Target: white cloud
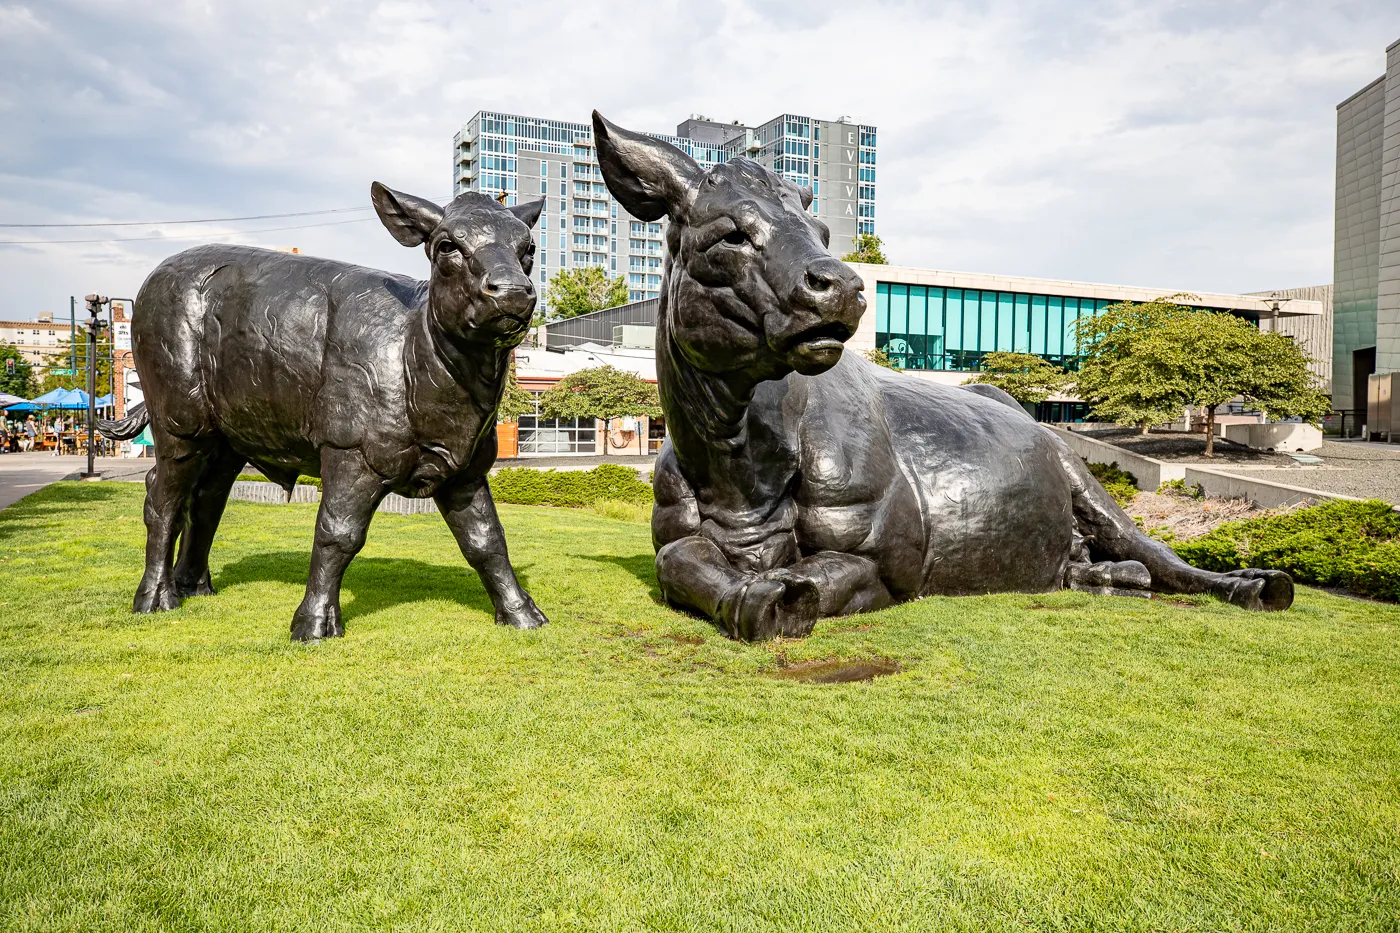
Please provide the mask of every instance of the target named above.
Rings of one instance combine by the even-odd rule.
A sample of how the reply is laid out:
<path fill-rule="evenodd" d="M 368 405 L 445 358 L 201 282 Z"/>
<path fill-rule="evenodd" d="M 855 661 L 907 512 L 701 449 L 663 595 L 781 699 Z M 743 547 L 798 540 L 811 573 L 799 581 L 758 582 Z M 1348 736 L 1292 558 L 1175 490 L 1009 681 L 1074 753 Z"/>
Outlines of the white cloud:
<path fill-rule="evenodd" d="M 716 3 L 337 3 L 51 2 L 0 7 L 0 115 L 0 216 L 7 222 L 176 219 L 367 205 L 371 179 L 431 197 L 450 191 L 450 137 L 475 110 L 486 108 L 583 120 L 594 106 L 628 126 L 667 131 L 692 112 L 755 122 L 781 112 L 853 116 L 880 127 L 879 228 L 894 259 L 913 265 L 1229 292 L 1330 280 L 1335 104 L 1383 71 L 1383 47 L 1400 35 L 1400 12 L 1380 3 L 1093 3 L 939 4 L 722 0 Z M 169 240 L 0 247 L 6 288 L 0 318 L 63 310 L 68 295 L 96 290 L 129 296 L 159 258 L 192 243 Z M 365 222 L 235 237 L 420 274 L 427 269 L 420 252 L 397 247 L 367 214 Z M 263 223 L 117 231 L 123 236 L 185 237 L 280 225 Z M 0 240 L 91 239 L 111 230 L 0 230 Z"/>

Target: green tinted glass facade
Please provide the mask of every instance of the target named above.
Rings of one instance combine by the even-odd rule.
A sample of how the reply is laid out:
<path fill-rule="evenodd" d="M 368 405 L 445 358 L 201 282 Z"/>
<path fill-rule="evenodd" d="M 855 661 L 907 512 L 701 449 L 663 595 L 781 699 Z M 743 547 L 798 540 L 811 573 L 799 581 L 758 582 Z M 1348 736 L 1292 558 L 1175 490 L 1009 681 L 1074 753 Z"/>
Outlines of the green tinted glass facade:
<path fill-rule="evenodd" d="M 1031 353 L 1073 370 L 1077 365 L 1074 322 L 1114 303 L 1109 300 L 878 282 L 876 298 L 876 343 L 899 368 L 956 371 L 977 371 L 985 353 L 997 351 Z"/>

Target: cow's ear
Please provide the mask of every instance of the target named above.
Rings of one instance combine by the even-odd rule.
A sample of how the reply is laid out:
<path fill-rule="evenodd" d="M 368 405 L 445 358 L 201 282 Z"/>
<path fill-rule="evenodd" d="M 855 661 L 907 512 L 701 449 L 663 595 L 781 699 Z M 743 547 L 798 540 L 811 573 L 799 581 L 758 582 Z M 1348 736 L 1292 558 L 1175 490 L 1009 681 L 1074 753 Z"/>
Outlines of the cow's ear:
<path fill-rule="evenodd" d="M 808 186 L 798 185 L 799 194 L 802 205 L 804 209 L 809 208 L 814 198 L 814 193 L 812 188 Z"/>
<path fill-rule="evenodd" d="M 695 198 L 697 184 L 704 172 L 693 159 L 675 147 L 645 135 L 628 131 L 611 123 L 594 110 L 593 115 L 594 137 L 602 174 L 609 190 L 630 214 L 644 221 L 653 221 L 667 215 L 673 220 L 683 219 Z"/>
<path fill-rule="evenodd" d="M 538 220 L 546 200 L 542 198 L 531 202 L 509 206 L 508 210 L 529 227 L 533 228 Z"/>
<path fill-rule="evenodd" d="M 416 246 L 422 244 L 438 226 L 443 216 L 443 209 L 431 201 L 392 190 L 376 181 L 371 185 L 371 200 L 383 224 L 400 244 L 406 246 Z"/>

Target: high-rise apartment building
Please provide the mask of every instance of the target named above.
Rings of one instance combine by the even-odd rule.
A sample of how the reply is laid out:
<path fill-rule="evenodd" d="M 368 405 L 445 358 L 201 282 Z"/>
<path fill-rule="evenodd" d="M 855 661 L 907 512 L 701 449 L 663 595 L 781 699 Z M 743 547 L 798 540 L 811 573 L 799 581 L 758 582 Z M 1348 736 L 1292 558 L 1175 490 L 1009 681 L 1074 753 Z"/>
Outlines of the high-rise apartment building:
<path fill-rule="evenodd" d="M 474 191 L 506 196 L 507 203 L 545 197 L 545 208 L 537 225 L 537 274 L 542 288 L 558 271 L 589 265 L 602 267 L 610 276 L 626 276 L 631 301 L 660 296 L 665 221 L 645 222 L 633 217 L 609 195 L 598 165 L 590 124 L 480 111 L 454 137 L 453 194 Z M 851 250 L 856 234 L 875 232 L 876 128 L 841 117 L 833 122 L 785 113 L 756 127 L 715 121 L 696 114 L 679 125 L 675 134 L 649 134 L 681 149 L 706 168 L 742 155 L 813 191 L 812 213 L 831 229 L 830 250 L 838 256 Z"/>
<path fill-rule="evenodd" d="M 1398 40 L 1386 50 L 1386 73 L 1338 105 L 1335 211 L 1333 370 L 1333 408 L 1358 411 L 1363 422 L 1367 405 L 1367 377 L 1373 373 L 1400 372 L 1400 44 Z"/>

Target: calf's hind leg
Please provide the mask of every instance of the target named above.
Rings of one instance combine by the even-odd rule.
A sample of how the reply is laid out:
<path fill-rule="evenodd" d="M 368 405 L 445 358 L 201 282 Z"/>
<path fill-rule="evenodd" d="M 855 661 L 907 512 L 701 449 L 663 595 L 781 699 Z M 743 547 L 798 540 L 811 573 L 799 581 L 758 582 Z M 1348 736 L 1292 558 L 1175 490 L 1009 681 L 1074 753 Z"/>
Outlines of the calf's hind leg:
<path fill-rule="evenodd" d="M 326 447 L 321 456 L 323 489 L 305 595 L 292 620 L 291 633 L 294 640 L 311 641 L 343 635 L 339 595 L 344 572 L 355 555 L 362 549 L 373 513 L 387 491 L 381 478 L 369 468 L 358 450 L 340 450 Z"/>
<path fill-rule="evenodd" d="M 1157 592 L 1184 594 L 1207 593 L 1243 608 L 1259 610 L 1284 610 L 1292 604 L 1294 592 L 1293 583 L 1289 574 L 1277 570 L 1245 569 L 1223 574 L 1203 570 L 1185 563 L 1166 545 L 1145 535 L 1089 473 L 1084 464 L 1059 438 L 1055 438 L 1062 464 L 1069 474 L 1073 490 L 1075 522 L 1095 560 L 1136 561 L 1143 565 L 1150 576 L 1150 588 Z"/>
<path fill-rule="evenodd" d="M 171 566 L 176 538 L 182 530 L 192 492 L 207 459 L 202 445 L 158 431 L 156 438 L 156 464 L 148 474 L 144 517 L 147 528 L 146 558 L 144 574 L 133 601 L 133 613 L 148 613 L 173 609 L 181 605 Z"/>
<path fill-rule="evenodd" d="M 208 456 L 191 493 L 174 569 L 174 585 L 177 596 L 181 598 L 214 594 L 208 564 L 209 552 L 232 486 L 245 461 L 224 442 Z"/>

